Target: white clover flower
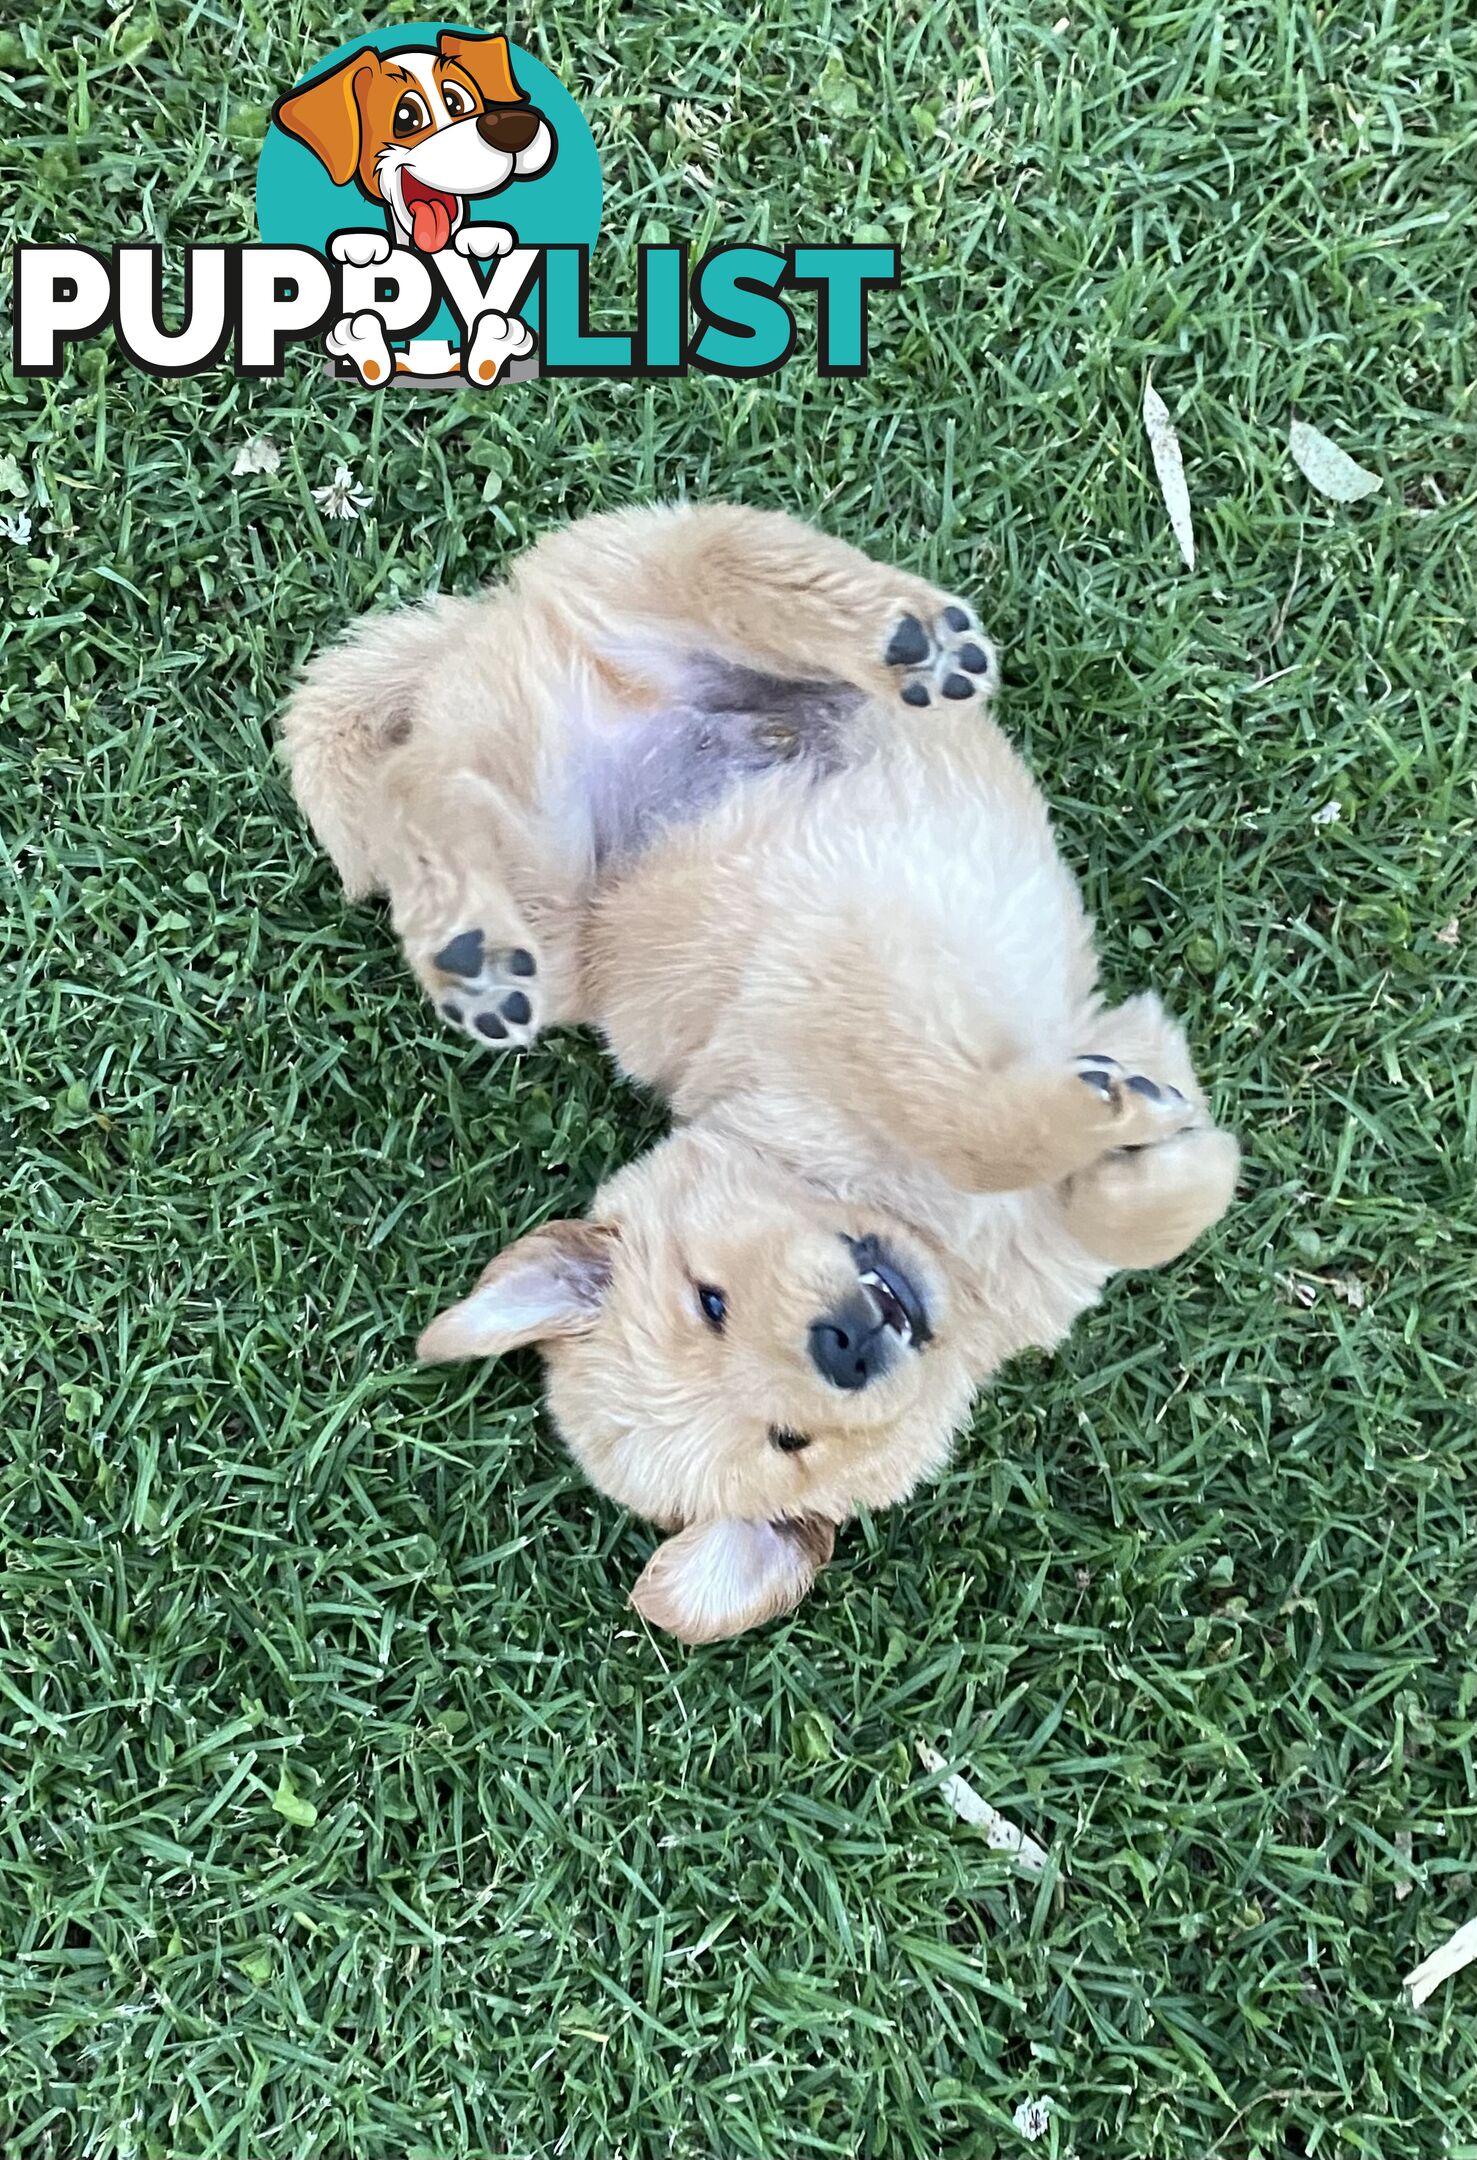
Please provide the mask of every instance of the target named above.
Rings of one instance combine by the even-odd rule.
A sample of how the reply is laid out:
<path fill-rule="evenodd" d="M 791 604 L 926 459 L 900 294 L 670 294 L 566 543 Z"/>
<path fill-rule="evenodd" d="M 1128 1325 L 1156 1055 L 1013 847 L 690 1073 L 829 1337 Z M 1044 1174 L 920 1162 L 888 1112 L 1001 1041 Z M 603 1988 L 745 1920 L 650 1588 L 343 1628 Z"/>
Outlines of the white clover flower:
<path fill-rule="evenodd" d="M 354 519 L 373 502 L 372 494 L 356 487 L 354 476 L 346 465 L 340 464 L 330 485 L 314 489 L 313 496 L 326 518 Z"/>
<path fill-rule="evenodd" d="M 32 534 L 32 521 L 25 512 L 0 514 L 0 537 L 22 547 L 29 546 Z"/>
<path fill-rule="evenodd" d="M 1014 2111 L 1013 2122 L 1018 2133 L 1028 2142 L 1036 2142 L 1045 2134 L 1049 2124 L 1052 2103 L 1048 2097 L 1032 2097 L 1023 2100 Z"/>

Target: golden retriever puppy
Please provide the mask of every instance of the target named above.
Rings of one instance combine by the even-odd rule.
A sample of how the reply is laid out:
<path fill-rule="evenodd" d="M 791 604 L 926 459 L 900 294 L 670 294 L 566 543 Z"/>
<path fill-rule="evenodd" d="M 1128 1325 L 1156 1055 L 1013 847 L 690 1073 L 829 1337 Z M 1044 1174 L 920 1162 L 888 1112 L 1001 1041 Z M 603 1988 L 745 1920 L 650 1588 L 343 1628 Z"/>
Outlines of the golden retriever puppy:
<path fill-rule="evenodd" d="M 313 664 L 283 723 L 295 792 L 352 896 L 385 891 L 410 965 L 447 1024 L 502 1052 L 555 1025 L 596 1025 L 624 1071 L 668 1098 L 674 1132 L 597 1192 L 587 1221 L 549 1222 L 495 1257 L 472 1292 L 431 1322 L 418 1344 L 423 1359 L 482 1358 L 537 1342 L 556 1426 L 596 1486 L 667 1531 L 632 1593 L 646 1618 L 692 1643 L 733 1634 L 793 1606 L 805 1593 L 852 1513 L 897 1503 L 941 1467 L 978 1387 L 1016 1350 L 1057 1345 L 1115 1270 L 1167 1262 L 1221 1215 L 1234 1191 L 1238 1146 L 1210 1118 L 1181 1032 L 1150 993 L 1109 1009 L 1098 994 L 1090 927 L 1034 783 L 990 715 L 996 656 L 967 605 L 776 512 L 686 506 L 600 515 L 549 536 L 517 563 L 505 587 L 368 620 Z"/>

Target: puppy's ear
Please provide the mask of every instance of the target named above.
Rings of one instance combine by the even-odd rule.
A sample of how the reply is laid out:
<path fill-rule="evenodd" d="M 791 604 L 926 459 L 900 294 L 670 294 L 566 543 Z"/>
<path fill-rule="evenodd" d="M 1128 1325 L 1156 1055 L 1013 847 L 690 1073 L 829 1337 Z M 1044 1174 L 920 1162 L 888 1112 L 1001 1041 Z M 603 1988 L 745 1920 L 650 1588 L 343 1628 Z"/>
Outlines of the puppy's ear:
<path fill-rule="evenodd" d="M 527 100 L 513 76 L 508 40 L 502 35 L 478 35 L 444 32 L 438 38 L 438 54 L 444 60 L 454 60 L 472 80 L 485 100 L 494 103 L 521 103 Z"/>
<path fill-rule="evenodd" d="M 349 57 L 330 73 L 282 97 L 272 111 L 277 124 L 306 145 L 322 163 L 336 185 L 343 186 L 356 175 L 362 149 L 362 118 L 359 96 L 381 69 L 379 54 L 369 47 Z"/>
<path fill-rule="evenodd" d="M 423 1363 L 499 1355 L 530 1342 L 577 1333 L 593 1324 L 609 1283 L 617 1232 L 613 1226 L 575 1220 L 551 1222 L 522 1238 L 491 1261 L 472 1295 L 438 1315 L 417 1340 L 417 1355 Z"/>
<path fill-rule="evenodd" d="M 807 1593 L 832 1554 L 836 1526 L 814 1515 L 768 1522 L 726 1520 L 694 1525 L 660 1544 L 635 1585 L 629 1601 L 646 1620 L 692 1645 L 737 1635 L 792 1609 Z"/>

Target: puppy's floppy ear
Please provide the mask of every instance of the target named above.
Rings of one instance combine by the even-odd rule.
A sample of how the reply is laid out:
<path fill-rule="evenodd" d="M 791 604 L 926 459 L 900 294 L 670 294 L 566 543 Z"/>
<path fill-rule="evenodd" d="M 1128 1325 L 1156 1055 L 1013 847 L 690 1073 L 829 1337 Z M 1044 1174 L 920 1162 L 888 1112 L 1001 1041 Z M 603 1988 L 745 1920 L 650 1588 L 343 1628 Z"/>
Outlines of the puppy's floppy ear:
<path fill-rule="evenodd" d="M 358 97 L 382 67 L 380 56 L 371 48 L 365 48 L 341 63 L 332 72 L 282 97 L 272 111 L 275 122 L 313 151 L 336 185 L 344 186 L 357 172 L 362 146 L 362 116 Z"/>
<path fill-rule="evenodd" d="M 466 72 L 486 101 L 494 103 L 526 103 L 526 93 L 521 91 L 513 75 L 508 41 L 505 36 L 442 32 L 438 38 L 438 54 L 444 60 L 453 60 Z"/>
<path fill-rule="evenodd" d="M 815 1515 L 764 1522 L 725 1520 L 694 1525 L 659 1545 L 634 1587 L 629 1601 L 645 1619 L 690 1644 L 700 1644 L 738 1634 L 780 1615 L 800 1602 L 832 1554 L 836 1525 Z"/>
<path fill-rule="evenodd" d="M 577 1333 L 594 1323 L 609 1282 L 618 1233 L 612 1225 L 577 1221 L 554 1221 L 520 1239 L 491 1262 L 471 1296 L 439 1314 L 417 1340 L 417 1356 L 425 1363 L 499 1355 L 530 1342 Z"/>

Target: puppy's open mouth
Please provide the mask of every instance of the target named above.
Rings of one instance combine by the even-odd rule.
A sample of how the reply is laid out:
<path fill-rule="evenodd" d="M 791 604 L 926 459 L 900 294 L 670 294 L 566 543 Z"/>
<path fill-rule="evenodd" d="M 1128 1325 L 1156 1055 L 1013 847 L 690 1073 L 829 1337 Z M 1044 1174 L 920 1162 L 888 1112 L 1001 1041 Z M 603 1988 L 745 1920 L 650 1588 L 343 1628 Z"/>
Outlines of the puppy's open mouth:
<path fill-rule="evenodd" d="M 907 1345 L 919 1350 L 932 1339 L 926 1304 L 910 1277 L 874 1236 L 847 1240 L 857 1266 L 859 1280 L 878 1308 L 882 1324 Z"/>
<path fill-rule="evenodd" d="M 403 167 L 400 174 L 401 193 L 406 214 L 411 224 L 413 245 L 420 253 L 435 254 L 446 246 L 460 207 L 460 199 L 450 192 L 428 186 Z"/>

